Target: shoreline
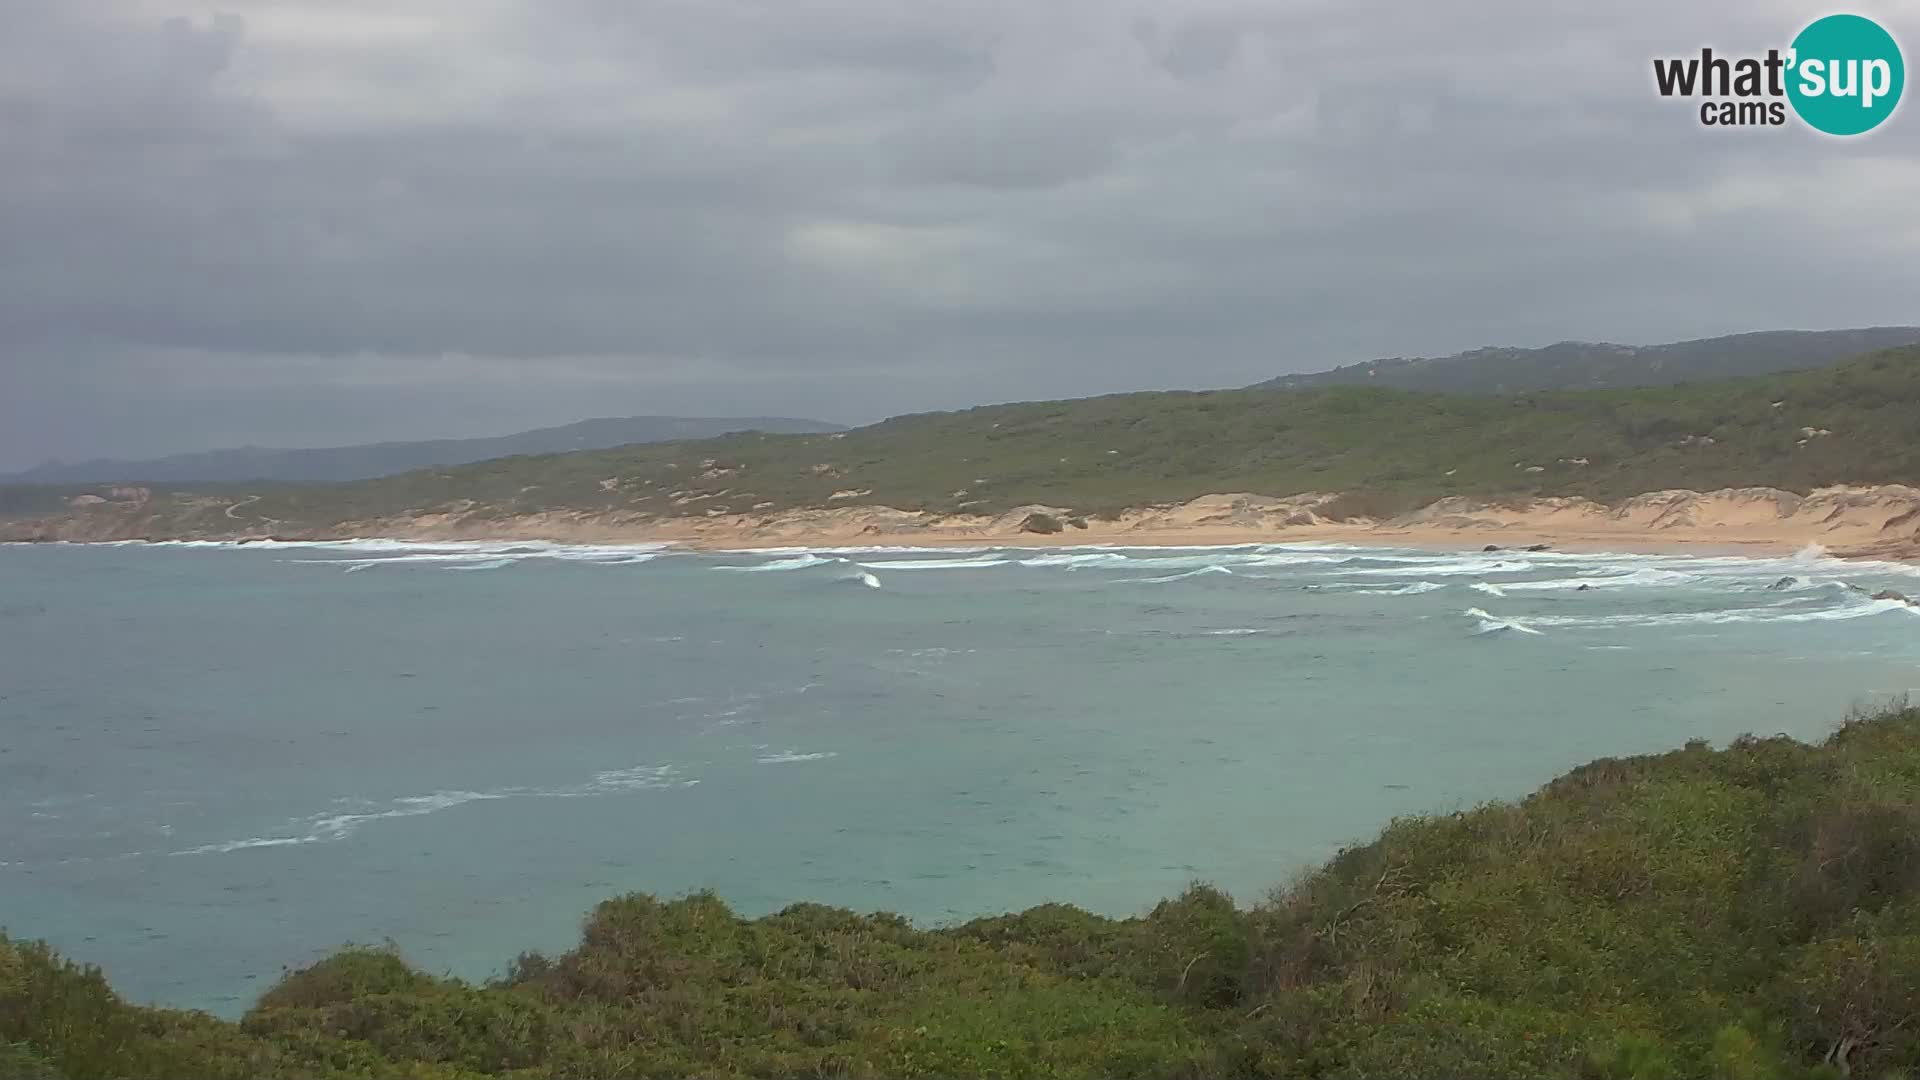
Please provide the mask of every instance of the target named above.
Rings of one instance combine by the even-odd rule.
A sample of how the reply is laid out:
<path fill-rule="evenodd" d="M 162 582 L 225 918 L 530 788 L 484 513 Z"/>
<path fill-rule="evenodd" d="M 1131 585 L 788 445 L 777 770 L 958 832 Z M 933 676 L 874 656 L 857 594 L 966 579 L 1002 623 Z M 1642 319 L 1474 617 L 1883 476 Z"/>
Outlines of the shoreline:
<path fill-rule="evenodd" d="M 1581 554 L 1648 554 L 1747 555 L 1758 558 L 1796 554 L 1812 544 L 1837 557 L 1847 557 L 1813 541 L 1728 537 L 1678 537 L 1651 535 L 1578 536 L 1540 531 L 1499 533 L 1353 528 L 1302 529 L 1280 533 L 1228 529 L 1043 536 L 945 536 L 934 538 L 921 533 L 870 534 L 853 543 L 840 536 L 814 543 L 799 541 L 733 543 L 719 539 L 674 540 L 634 539 L 633 543 L 667 543 L 680 550 L 714 553 L 886 548 L 904 550 L 1028 549 L 1033 550 L 1160 548 L 1226 549 L 1264 545 L 1332 544 L 1455 553 L 1546 551 Z"/>
<path fill-rule="evenodd" d="M 1000 549 L 1021 550 L 1231 549 L 1268 545 L 1338 545 L 1457 554 L 1510 553 L 1606 554 L 1693 557 L 1785 558 L 1806 552 L 1842 560 L 1920 564 L 1920 546 L 1834 548 L 1816 536 L 1641 533 L 1573 533 L 1542 529 L 1479 531 L 1460 529 L 1405 529 L 1351 526 L 1289 529 L 1284 531 L 1196 528 L 1173 531 L 1089 531 L 1070 534 L 957 535 L 916 532 L 867 533 L 858 536 L 830 533 L 772 539 L 738 539 L 711 535 L 687 536 L 679 530 L 595 530 L 593 534 L 532 534 L 522 529 L 367 533 L 265 537 L 251 536 L 97 540 L 0 540 L 0 546 L 280 546 L 374 543 L 414 544 L 538 544 L 658 548 L 705 555 L 861 551 L 939 552 Z"/>
<path fill-rule="evenodd" d="M 872 505 L 790 510 L 769 515 L 660 518 L 614 512 L 551 511 L 504 518 L 426 511 L 291 530 L 266 521 L 249 528 L 195 527 L 140 513 L 141 506 L 87 506 L 56 517 L 0 522 L 0 541 L 90 543 L 194 541 L 243 544 L 270 541 L 304 543 L 375 539 L 423 543 L 667 544 L 682 550 L 711 552 L 880 547 L 918 548 L 1219 547 L 1260 544 L 1335 543 L 1445 551 L 1540 549 L 1579 553 L 1734 555 L 1761 558 L 1791 555 L 1812 545 L 1835 557 L 1920 563 L 1920 488 L 1886 485 L 1870 487 L 1833 486 L 1804 495 L 1768 488 L 1651 492 L 1609 505 L 1571 496 L 1504 501 L 1451 498 L 1387 519 L 1337 516 L 1337 494 L 1314 493 L 1278 498 L 1242 493 L 1207 495 L 1180 504 L 1144 508 L 1106 519 L 1080 517 L 1070 508 L 1029 503 L 995 515 L 947 515 Z"/>

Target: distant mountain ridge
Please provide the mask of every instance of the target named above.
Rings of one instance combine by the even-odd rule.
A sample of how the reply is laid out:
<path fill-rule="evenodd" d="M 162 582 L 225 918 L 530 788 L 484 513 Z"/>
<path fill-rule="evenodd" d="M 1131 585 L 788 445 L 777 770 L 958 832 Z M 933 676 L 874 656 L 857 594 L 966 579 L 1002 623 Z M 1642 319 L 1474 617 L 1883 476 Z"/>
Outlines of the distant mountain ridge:
<path fill-rule="evenodd" d="M 0 540 L 420 536 L 492 538 L 661 537 L 658 529 L 696 523 L 797 543 L 820 511 L 886 508 L 891 517 L 863 521 L 877 531 L 956 515 L 989 517 L 1045 507 L 1059 525 L 1221 495 L 1279 500 L 1312 494 L 1311 513 L 1329 520 L 1390 517 L 1455 496 L 1480 502 L 1566 495 L 1608 505 L 1650 492 L 1772 487 L 1798 495 L 1839 485 L 1920 485 L 1920 344 L 1808 371 L 1670 386 L 1500 395 L 1420 393 L 1370 385 L 1300 390 L 1164 391 L 1002 405 L 899 417 L 842 433 L 785 435 L 746 433 L 710 439 L 494 460 L 344 484 L 213 491 L 126 485 L 0 487 Z M 1905 542 L 1916 521 L 1900 510 L 1885 537 Z M 801 532 L 780 532 L 782 515 Z"/>
<path fill-rule="evenodd" d="M 1875 351 L 1920 343 L 1920 326 L 1819 331 L 1764 331 L 1649 346 L 1566 341 L 1540 348 L 1483 348 L 1441 357 L 1379 359 L 1319 372 L 1285 375 L 1256 384 L 1251 388 L 1293 390 L 1343 385 L 1367 385 L 1443 393 L 1498 394 L 1570 389 L 1609 389 L 1667 385 L 1731 377 L 1769 374 L 1827 366 Z"/>
<path fill-rule="evenodd" d="M 308 484 L 372 479 L 435 466 L 454 466 L 503 457 L 605 449 L 632 444 L 710 438 L 749 430 L 778 434 L 814 434 L 844 431 L 842 426 L 806 419 L 777 417 L 705 418 L 641 416 L 597 419 L 495 437 L 387 442 L 327 448 L 283 449 L 248 447 L 181 454 L 146 460 L 95 460 L 71 464 L 52 462 L 1 478 L 0 482 L 33 484 L 152 483 L 204 484 L 262 482 Z"/>

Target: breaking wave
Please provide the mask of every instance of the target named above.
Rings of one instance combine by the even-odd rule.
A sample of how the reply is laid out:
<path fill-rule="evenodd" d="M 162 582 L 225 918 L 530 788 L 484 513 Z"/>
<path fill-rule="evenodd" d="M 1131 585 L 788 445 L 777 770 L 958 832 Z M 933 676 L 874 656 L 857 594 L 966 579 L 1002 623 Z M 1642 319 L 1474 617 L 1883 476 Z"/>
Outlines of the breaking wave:
<path fill-rule="evenodd" d="M 1532 564 L 1524 561 L 1476 559 L 1448 561 L 1434 561 L 1431 555 L 1425 562 L 1384 567 L 1366 567 L 1350 569 L 1348 573 L 1376 576 L 1456 576 L 1519 572 L 1533 569 Z"/>
<path fill-rule="evenodd" d="M 1681 586 L 1700 583 L 1703 579 L 1700 575 L 1678 571 L 1653 568 L 1641 568 L 1622 573 L 1589 573 L 1574 577 L 1501 582 L 1501 587 L 1506 590 L 1573 591 L 1604 588 Z"/>
<path fill-rule="evenodd" d="M 797 556 L 754 565 L 721 565 L 711 568 L 717 570 L 739 572 L 773 572 L 795 570 L 833 563 L 840 563 L 848 560 L 835 557 L 825 557 L 811 553 L 806 553 Z"/>
<path fill-rule="evenodd" d="M 533 559 L 604 565 L 630 565 L 648 562 L 667 552 L 669 544 L 585 545 L 538 542 L 455 542 L 435 543 L 377 540 L 299 542 L 284 541 L 226 542 L 211 545 L 250 550 L 312 549 L 368 557 L 360 558 L 289 558 L 281 561 L 293 564 L 337 566 L 350 573 L 390 565 L 424 565 L 463 570 L 495 570 Z M 192 546 L 201 542 L 181 542 L 180 546 Z"/>
<path fill-rule="evenodd" d="M 1206 575 L 1232 575 L 1233 571 L 1227 567 L 1215 564 L 1179 573 L 1156 577 L 1129 579 L 1124 579 L 1123 583 L 1166 583 Z"/>
<path fill-rule="evenodd" d="M 596 772 L 586 784 L 552 789 L 509 787 L 486 790 L 443 790 L 424 795 L 400 797 L 356 811 L 317 814 L 290 822 L 287 833 L 210 843 L 169 853 L 175 855 L 223 854 L 243 850 L 335 842 L 349 838 L 367 823 L 432 814 L 474 802 L 524 798 L 578 798 L 610 795 L 633 791 L 691 787 L 700 781 L 681 777 L 676 766 L 641 766 Z"/>
<path fill-rule="evenodd" d="M 1067 553 L 1049 554 L 1018 560 L 1018 565 L 1025 567 L 1061 567 L 1074 568 L 1082 566 L 1127 564 L 1133 561 L 1123 553 L 1111 551 Z"/>
<path fill-rule="evenodd" d="M 1420 581 L 1394 588 L 1370 588 L 1356 590 L 1356 595 L 1388 595 L 1392 596 L 1411 595 L 1418 595 L 1447 588 L 1447 584 L 1428 581 Z"/>
<path fill-rule="evenodd" d="M 898 560 L 863 562 L 856 564 L 869 569 L 900 570 L 916 571 L 921 570 L 966 569 L 1001 566 L 1011 564 L 1012 559 L 987 556 L 972 558 L 909 560 Z"/>
<path fill-rule="evenodd" d="M 1468 609 L 1464 614 L 1477 620 L 1476 634 L 1490 634 L 1510 631 L 1540 636 L 1543 632 L 1518 620 L 1499 618 L 1477 607 Z"/>
<path fill-rule="evenodd" d="M 1799 600 L 1791 600 L 1768 606 L 1691 612 L 1653 613 L 1634 613 L 1600 616 L 1547 616 L 1534 620 L 1543 625 L 1584 628 L 1647 627 L 1702 625 L 1788 623 L 1844 621 L 1896 612 L 1920 616 L 1920 608 L 1896 599 L 1869 600 L 1814 610 L 1786 610 L 1802 606 Z"/>
<path fill-rule="evenodd" d="M 758 764 L 772 764 L 795 763 L 828 759 L 839 756 L 836 751 L 827 751 L 803 753 L 790 750 L 762 755 L 756 758 Z"/>

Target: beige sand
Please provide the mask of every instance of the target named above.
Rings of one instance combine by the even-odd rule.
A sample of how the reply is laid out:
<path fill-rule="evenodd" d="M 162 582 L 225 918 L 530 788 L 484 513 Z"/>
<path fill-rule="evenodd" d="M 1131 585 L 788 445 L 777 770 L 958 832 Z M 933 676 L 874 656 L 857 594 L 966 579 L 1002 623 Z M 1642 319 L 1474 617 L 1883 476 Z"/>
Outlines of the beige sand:
<path fill-rule="evenodd" d="M 344 535 L 414 537 L 424 539 L 542 539 L 573 542 L 669 541 L 704 549 L 886 545 L 910 546 L 1217 545 L 1264 542 L 1354 542 L 1437 548 L 1546 545 L 1565 550 L 1667 551 L 1676 549 L 1782 555 L 1815 544 L 1842 556 L 1920 560 L 1920 489 L 1905 486 L 1843 487 L 1824 488 L 1806 496 L 1768 488 L 1653 492 L 1609 506 L 1578 498 L 1547 498 L 1510 503 L 1451 498 L 1391 520 L 1328 520 L 1320 512 L 1335 496 L 1317 493 L 1278 498 L 1246 494 L 1207 495 L 1183 504 L 1128 512 L 1117 520 L 1091 520 L 1049 535 L 1022 530 L 1032 513 L 1076 521 L 1065 507 L 1026 506 L 993 517 L 940 515 L 869 506 L 794 511 L 765 516 L 658 519 L 635 516 L 544 514 L 503 521 L 434 514 L 350 524 L 341 528 Z"/>
<path fill-rule="evenodd" d="M 672 542 L 703 549 L 856 546 L 1076 545 L 1222 545 L 1263 542 L 1347 542 L 1434 548 L 1549 546 L 1569 550 L 1667 551 L 1680 550 L 1782 555 L 1815 544 L 1842 556 L 1920 561 L 1920 489 L 1905 486 L 1835 487 L 1802 495 L 1768 488 L 1653 492 L 1609 506 L 1578 498 L 1544 498 L 1511 502 L 1450 498 L 1391 520 L 1331 520 L 1325 515 L 1335 495 L 1320 492 L 1277 498 L 1248 494 L 1207 495 L 1182 504 L 1130 511 L 1117 520 L 1092 519 L 1047 535 L 1022 528 L 1031 514 L 1048 514 L 1068 523 L 1081 521 L 1063 507 L 1027 506 L 994 516 L 940 515 L 875 506 L 848 506 L 757 515 L 664 518 L 628 513 L 547 513 L 502 519 L 464 512 L 435 512 L 340 523 L 324 530 L 277 534 L 305 539 L 379 537 L 431 540 L 545 540 L 582 543 Z M 144 514 L 144 498 L 96 501 L 48 517 L 0 521 L 0 539 L 102 541 L 165 535 L 244 539 L 274 535 L 265 527 L 222 531 L 227 516 L 210 507 L 204 519 L 213 525 L 174 533 Z"/>

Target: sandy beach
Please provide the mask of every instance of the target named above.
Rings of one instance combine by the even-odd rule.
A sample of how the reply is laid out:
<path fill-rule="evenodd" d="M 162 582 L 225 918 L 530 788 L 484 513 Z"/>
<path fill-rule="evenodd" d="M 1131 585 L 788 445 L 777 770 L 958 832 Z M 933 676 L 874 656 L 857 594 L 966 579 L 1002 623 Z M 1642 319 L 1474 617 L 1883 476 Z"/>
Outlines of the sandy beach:
<path fill-rule="evenodd" d="M 270 527 L 228 532 L 218 528 L 193 534 L 203 539 L 334 539 L 379 537 L 422 540 L 530 540 L 576 543 L 668 542 L 704 550 L 870 546 L 920 547 L 1121 545 L 1167 546 L 1334 542 L 1444 549 L 1523 548 L 1541 545 L 1568 551 L 1689 552 L 1764 555 L 1790 554 L 1813 544 L 1837 556 L 1920 561 L 1920 488 L 1892 486 L 1832 486 L 1803 495 L 1771 488 L 1652 492 L 1609 505 L 1571 496 L 1520 500 L 1445 499 L 1411 513 L 1381 520 L 1340 516 L 1333 493 L 1310 493 L 1279 498 L 1244 493 L 1206 495 L 1181 504 L 1128 511 L 1116 519 L 1082 518 L 1066 507 L 1028 505 L 994 515 L 943 515 L 876 506 L 803 509 L 770 514 L 664 518 L 624 513 L 554 512 L 507 518 L 431 512 L 340 523 L 325 530 L 275 531 Z M 0 539 L 81 541 L 159 538 L 133 508 L 90 506 L 53 518 L 0 523 Z"/>
<path fill-rule="evenodd" d="M 1608 505 L 1573 496 L 1504 500 L 1447 498 L 1408 514 L 1379 519 L 1345 515 L 1335 493 L 1308 493 L 1278 498 L 1246 493 L 1208 494 L 1180 504 L 1130 510 L 1115 518 L 1082 517 L 1069 507 L 1025 505 L 992 516 L 940 514 L 873 505 L 802 509 L 767 514 L 661 517 L 628 512 L 558 511 L 510 517 L 426 510 L 310 528 L 288 528 L 276 522 L 240 524 L 225 504 L 204 507 L 191 519 L 167 519 L 148 513 L 141 502 L 93 501 L 54 515 L 0 521 L 0 540 L 89 542 L 152 539 L 232 540 L 389 538 L 428 541 L 545 541 L 567 543 L 671 543 L 702 550 L 871 546 L 930 547 L 1005 546 L 1183 546 L 1331 542 L 1442 549 L 1549 547 L 1565 551 L 1688 552 L 1765 555 L 1789 554 L 1814 544 L 1835 556 L 1920 561 L 1920 487 L 1830 486 L 1805 495 L 1769 488 L 1651 492 Z"/>

